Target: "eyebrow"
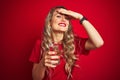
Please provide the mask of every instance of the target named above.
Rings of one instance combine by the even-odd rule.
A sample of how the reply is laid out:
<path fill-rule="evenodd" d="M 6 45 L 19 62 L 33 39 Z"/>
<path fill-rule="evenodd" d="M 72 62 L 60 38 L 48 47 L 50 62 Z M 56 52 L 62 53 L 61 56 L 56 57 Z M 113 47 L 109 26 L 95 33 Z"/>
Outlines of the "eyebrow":
<path fill-rule="evenodd" d="M 54 11 L 57 13 L 55 14 L 65 15 L 63 14 L 58 12 L 58 11 Z"/>
<path fill-rule="evenodd" d="M 61 13 L 59 13 L 56 9 L 55 13 L 56 11 L 55 15 L 60 14 L 60 15 L 64 15 L 65 17 L 69 18 L 69 16 Z"/>

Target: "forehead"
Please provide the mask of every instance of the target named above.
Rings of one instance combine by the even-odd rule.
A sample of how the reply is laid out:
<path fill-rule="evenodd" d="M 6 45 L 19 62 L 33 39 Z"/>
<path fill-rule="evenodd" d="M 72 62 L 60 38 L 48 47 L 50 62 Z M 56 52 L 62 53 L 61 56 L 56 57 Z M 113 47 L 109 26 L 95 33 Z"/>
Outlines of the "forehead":
<path fill-rule="evenodd" d="M 60 14 L 59 12 L 58 14 L 58 10 L 60 9 L 55 9 L 53 13 L 53 15 Z M 61 15 L 62 15 L 62 14 L 61 13 Z"/>
<path fill-rule="evenodd" d="M 64 14 L 59 13 L 58 11 L 60 8 L 56 9 L 55 10 L 53 13 L 53 16 L 57 15 L 61 15 L 66 17 L 69 18 L 69 16 Z"/>

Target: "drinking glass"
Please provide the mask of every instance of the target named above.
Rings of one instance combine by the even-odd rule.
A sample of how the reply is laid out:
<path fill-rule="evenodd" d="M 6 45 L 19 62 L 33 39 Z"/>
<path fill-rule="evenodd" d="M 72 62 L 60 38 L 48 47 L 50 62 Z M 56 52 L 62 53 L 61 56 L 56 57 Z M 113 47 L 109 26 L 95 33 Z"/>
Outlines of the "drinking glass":
<path fill-rule="evenodd" d="M 51 55 L 56 55 L 60 56 L 60 52 L 61 53 L 59 49 L 59 45 L 55 44 L 51 44 L 50 46 L 49 44 L 49 50 L 51 51 L 55 51 L 56 53 L 57 54 L 53 54 Z M 54 72 L 54 68 L 48 68 L 49 72 L 49 80 L 52 80 L 52 77 Z M 58 60 L 59 60 L 60 63 L 60 59 L 55 59 Z M 58 65 L 59 63 L 58 64 L 54 64 L 54 65 Z"/>

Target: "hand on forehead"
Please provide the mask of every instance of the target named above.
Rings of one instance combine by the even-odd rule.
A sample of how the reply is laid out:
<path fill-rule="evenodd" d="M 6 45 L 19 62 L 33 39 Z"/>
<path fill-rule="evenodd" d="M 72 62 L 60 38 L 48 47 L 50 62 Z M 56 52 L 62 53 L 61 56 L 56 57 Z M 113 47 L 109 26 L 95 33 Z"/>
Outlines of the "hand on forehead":
<path fill-rule="evenodd" d="M 68 10 L 61 8 L 60 9 L 56 9 L 56 11 L 57 13 L 67 15 L 68 11 Z"/>
<path fill-rule="evenodd" d="M 67 9 L 59 8 L 61 9 L 57 9 L 54 11 L 58 14 L 63 15 L 68 19 L 71 19 L 71 16 L 70 18 L 69 13 Z"/>

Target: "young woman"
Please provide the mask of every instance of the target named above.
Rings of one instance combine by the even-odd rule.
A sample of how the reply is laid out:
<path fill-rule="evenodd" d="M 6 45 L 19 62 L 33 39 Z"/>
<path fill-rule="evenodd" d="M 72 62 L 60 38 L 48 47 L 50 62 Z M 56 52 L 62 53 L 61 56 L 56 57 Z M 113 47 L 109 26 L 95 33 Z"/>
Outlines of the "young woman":
<path fill-rule="evenodd" d="M 85 54 L 89 53 L 90 50 L 95 49 L 101 47 L 104 43 L 102 38 L 95 28 L 94 27 L 82 14 L 72 11 L 60 6 L 58 6 L 56 7 L 51 9 L 47 16 L 44 29 L 42 38 L 41 39 L 36 41 L 35 47 L 34 47 L 31 55 L 29 60 L 33 62 L 33 67 L 32 72 L 33 80 L 80 80 L 80 74 L 79 76 L 80 71 L 80 67 L 79 69 L 80 64 L 79 62 L 80 54 Z M 72 29 L 71 23 L 70 22 L 73 18 L 79 20 L 81 24 L 85 29 L 89 37 L 87 38 L 82 38 L 77 36 L 73 34 Z"/>

